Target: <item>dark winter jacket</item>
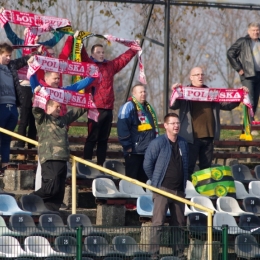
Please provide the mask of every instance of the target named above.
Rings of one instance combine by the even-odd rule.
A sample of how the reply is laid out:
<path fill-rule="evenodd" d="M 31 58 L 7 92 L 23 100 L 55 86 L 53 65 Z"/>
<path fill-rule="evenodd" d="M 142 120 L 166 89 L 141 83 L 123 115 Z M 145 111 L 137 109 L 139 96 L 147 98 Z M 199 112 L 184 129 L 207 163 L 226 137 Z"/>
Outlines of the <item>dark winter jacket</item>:
<path fill-rule="evenodd" d="M 166 134 L 165 134 L 158 137 L 151 142 L 147 149 L 145 153 L 145 157 L 143 165 L 144 170 L 146 174 L 151 181 L 151 185 L 155 187 L 160 188 L 163 180 L 171 158 L 172 148 L 168 138 Z M 189 159 L 188 148 L 188 144 L 182 137 L 178 136 L 177 140 L 179 147 L 180 151 L 181 151 L 184 181 L 183 180 L 184 187 L 185 191 L 188 175 L 188 163 Z"/>
<path fill-rule="evenodd" d="M 155 125 L 151 114 L 147 108 L 148 107 L 144 107 L 145 114 L 148 118 L 152 128 L 151 130 L 142 131 L 138 131 L 138 125 L 140 125 L 140 121 L 139 121 L 136 108 L 132 101 L 129 101 L 122 106 L 121 105 L 118 116 L 117 130 L 119 141 L 123 148 L 125 156 L 127 154 L 127 150 L 131 148 L 133 153 L 138 154 L 144 154 L 146 149 L 151 141 L 156 137 Z"/>
<path fill-rule="evenodd" d="M 244 77 L 251 77 L 256 75 L 256 74 L 254 66 L 253 56 L 251 47 L 251 43 L 252 41 L 249 35 L 246 36 L 240 38 L 228 49 L 227 53 L 227 57 L 232 67 L 238 72 L 241 70 L 245 71 L 244 72 Z"/>

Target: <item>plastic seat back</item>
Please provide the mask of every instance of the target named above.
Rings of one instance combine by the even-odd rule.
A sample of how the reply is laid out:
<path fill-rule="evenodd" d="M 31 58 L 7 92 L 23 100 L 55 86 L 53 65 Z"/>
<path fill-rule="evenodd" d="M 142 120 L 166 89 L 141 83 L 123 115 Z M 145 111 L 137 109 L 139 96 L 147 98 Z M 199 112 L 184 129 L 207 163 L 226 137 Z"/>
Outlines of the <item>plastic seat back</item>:
<path fill-rule="evenodd" d="M 48 213 L 52 213 L 59 214 L 58 212 L 52 212 L 48 209 L 46 207 L 42 198 L 36 195 L 32 194 L 28 195 L 24 195 L 20 198 L 20 202 L 23 209 L 28 211 L 33 212 L 34 216 L 36 214 Z"/>
<path fill-rule="evenodd" d="M 146 196 L 142 196 L 138 197 L 137 202 L 137 212 L 140 216 L 147 217 L 152 217 L 153 213 L 153 205 L 152 196 L 150 195 L 144 195 Z"/>
<path fill-rule="evenodd" d="M 234 180 L 236 181 L 233 182 L 235 183 L 236 193 L 236 198 L 239 199 L 243 199 L 247 197 L 250 197 L 250 195 L 246 190 L 244 184 L 239 181 Z"/>
<path fill-rule="evenodd" d="M 122 193 L 118 191 L 113 180 L 106 178 L 96 178 L 98 179 L 94 179 L 92 183 L 92 192 L 95 197 L 100 198 L 129 198 L 131 197 L 127 194 Z"/>
<path fill-rule="evenodd" d="M 42 230 L 49 233 L 50 234 L 54 235 L 58 235 L 67 230 L 65 226 L 64 225 L 62 218 L 58 215 L 54 214 L 43 214 L 45 215 L 41 215 L 39 219 L 39 224 Z"/>
<path fill-rule="evenodd" d="M 31 212 L 27 211 L 24 211 L 19 208 L 16 201 L 14 197 L 10 196 L 11 195 L 0 194 L 0 211 L 4 214 L 2 215 L 7 215 L 11 216 L 11 215 L 19 213 L 24 214 L 31 215 Z"/>
<path fill-rule="evenodd" d="M 123 175 L 125 175 L 125 167 L 123 163 L 117 160 L 106 160 L 103 165 L 103 167 L 104 167 L 111 170 L 119 173 Z M 113 176 L 113 178 L 117 178 L 115 177 Z"/>
<path fill-rule="evenodd" d="M 249 183 L 251 181 L 256 180 L 252 175 L 249 168 L 245 165 L 241 164 L 236 164 L 231 166 L 231 169 L 234 179 L 239 181 L 243 183 Z"/>
<path fill-rule="evenodd" d="M 216 203 L 217 205 L 217 210 L 220 212 L 225 212 L 230 214 L 234 216 L 238 216 L 242 214 L 247 213 L 241 209 L 236 199 L 235 199 L 231 197 L 221 197 L 219 198 L 218 198 Z"/>
<path fill-rule="evenodd" d="M 77 243 L 76 238 L 69 236 L 58 236 L 60 237 L 56 237 L 54 242 L 55 246 L 55 248 L 57 251 L 65 253 L 66 255 L 70 254 L 71 255 L 76 255 L 76 249 Z"/>
<path fill-rule="evenodd" d="M 82 226 L 83 228 L 83 235 L 87 235 L 94 231 L 93 230 L 92 224 L 88 216 L 84 214 L 72 214 L 68 216 L 67 221 L 68 226 L 71 231 L 75 231 L 77 227 Z"/>
<path fill-rule="evenodd" d="M 260 233 L 260 221 L 259 217 L 255 216 L 256 215 L 246 214 L 242 214 L 239 219 L 239 223 L 238 226 L 242 229 L 256 233 Z"/>
<path fill-rule="evenodd" d="M 191 181 L 188 180 L 187 179 L 185 192 L 186 196 L 185 198 L 190 198 L 198 196 L 200 196 L 202 195 L 198 193 L 193 185 Z"/>
<path fill-rule="evenodd" d="M 214 229 L 218 230 L 222 230 L 222 226 L 224 225 L 228 225 L 228 234 L 233 234 L 248 233 L 248 231 L 243 230 L 239 228 L 233 216 L 227 213 L 219 212 L 221 213 L 216 213 L 213 218 L 213 225 Z"/>
<path fill-rule="evenodd" d="M 81 163 L 77 162 L 76 166 L 77 170 L 77 173 L 80 175 L 82 175 L 87 178 L 92 179 L 96 179 L 94 178 L 105 176 L 103 173 L 98 170 L 94 168 Z"/>
<path fill-rule="evenodd" d="M 98 236 L 87 236 L 84 240 L 85 251 L 93 254 L 97 256 L 104 256 L 111 251 L 109 245 L 107 241 L 104 237 Z"/>
<path fill-rule="evenodd" d="M 31 216 L 23 214 L 14 214 L 16 215 L 12 215 L 9 220 L 9 225 L 12 231 L 20 232 L 21 234 L 28 235 L 37 231 L 37 230 L 39 231 L 36 227 L 34 221 Z"/>
<path fill-rule="evenodd" d="M 114 245 L 114 249 L 119 252 L 124 254 L 127 256 L 132 256 L 136 253 L 138 252 L 142 252 L 139 248 L 137 242 L 132 237 L 128 236 L 117 236 L 113 238 L 112 243 Z"/>
<path fill-rule="evenodd" d="M 248 259 L 255 258 L 260 256 L 260 249 L 257 242 L 256 238 L 252 235 L 248 234 L 241 234 L 237 236 L 235 240 L 235 252 L 237 255 L 237 257 L 242 257 Z"/>
<path fill-rule="evenodd" d="M 142 187 L 132 183 L 125 180 L 121 180 L 119 183 L 119 191 L 123 193 L 128 194 L 129 196 L 133 198 L 137 198 L 142 195 L 146 195 L 146 193 Z"/>
<path fill-rule="evenodd" d="M 28 252 L 32 252 L 33 253 L 38 257 L 48 257 L 53 256 L 51 257 L 58 256 L 65 256 L 67 255 L 61 252 L 58 252 L 52 249 L 49 242 L 45 237 L 37 236 L 30 236 L 25 238 L 24 243 L 25 250 Z"/>
<path fill-rule="evenodd" d="M 1 254 L 5 254 L 8 257 L 18 257 L 26 252 L 22 249 L 19 242 L 16 238 L 9 236 L 1 236 L 0 239 L 0 252 Z"/>
<path fill-rule="evenodd" d="M 195 213 L 190 213 L 187 217 L 187 227 L 190 232 L 199 233 L 197 234 L 203 233 L 207 233 L 207 217 L 205 214 L 198 212 L 193 212 Z"/>
<path fill-rule="evenodd" d="M 260 181 L 251 181 L 248 186 L 249 190 L 250 197 L 251 196 L 258 197 L 260 197 Z"/>
<path fill-rule="evenodd" d="M 248 197 L 244 199 L 243 198 L 242 204 L 243 202 L 243 206 L 246 212 L 250 212 L 258 215 L 260 214 L 260 198 L 254 197 Z"/>
<path fill-rule="evenodd" d="M 254 170 L 255 174 L 257 180 L 260 180 L 260 165 L 256 165 L 258 166 L 255 166 Z"/>
<path fill-rule="evenodd" d="M 212 202 L 209 198 L 202 196 L 199 196 L 191 198 L 192 203 L 193 202 L 204 206 L 215 211 L 217 211 L 214 206 Z M 190 206 L 191 210 L 195 212 L 200 212 L 204 213 L 206 212 L 193 206 Z"/>

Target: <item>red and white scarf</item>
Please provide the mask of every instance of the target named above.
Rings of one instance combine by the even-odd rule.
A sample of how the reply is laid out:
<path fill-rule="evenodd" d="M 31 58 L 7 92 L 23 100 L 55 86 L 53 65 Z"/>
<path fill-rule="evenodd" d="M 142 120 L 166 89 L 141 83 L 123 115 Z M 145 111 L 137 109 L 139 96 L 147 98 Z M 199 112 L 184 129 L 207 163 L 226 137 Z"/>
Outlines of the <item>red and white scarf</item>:
<path fill-rule="evenodd" d="M 92 96 L 90 93 L 78 93 L 76 92 L 63 89 L 55 88 L 48 88 L 42 87 L 40 91 L 35 93 L 33 104 L 33 107 L 39 107 L 45 110 L 46 112 L 46 105 L 48 101 L 49 100 L 53 100 L 62 104 L 89 109 L 88 112 L 88 118 L 89 118 L 97 122 L 99 113 L 93 101 Z"/>
<path fill-rule="evenodd" d="M 10 22 L 15 24 L 22 25 L 28 27 L 37 27 L 38 29 L 37 33 L 43 31 L 45 32 L 57 29 L 62 27 L 69 26 L 71 25 L 70 21 L 67 19 L 55 17 L 47 16 L 40 15 L 27 12 L 22 12 L 15 10 L 4 10 L 0 15 L 0 23 L 3 28 L 4 23 Z"/>
<path fill-rule="evenodd" d="M 84 62 L 77 62 L 68 60 L 68 61 L 63 60 L 49 57 L 35 55 L 34 60 L 29 66 L 27 77 L 30 78 L 30 76 L 34 74 L 37 70 L 41 68 L 43 70 L 55 72 L 72 75 L 79 75 L 85 77 L 95 77 L 93 78 L 99 77 L 99 70 L 96 64 Z"/>
<path fill-rule="evenodd" d="M 142 48 L 141 47 L 138 43 L 137 41 L 128 40 L 121 38 L 116 37 L 111 35 L 104 35 L 105 38 L 110 42 L 117 42 L 122 44 L 132 49 L 133 50 L 137 50 L 138 52 L 139 70 L 139 81 L 143 84 L 147 84 L 146 77 L 144 72 L 144 68 L 141 57 L 142 52 Z"/>
<path fill-rule="evenodd" d="M 245 105 L 250 109 L 252 114 L 252 105 L 251 105 L 248 93 L 246 92 L 242 89 L 224 89 L 210 88 L 188 87 L 179 86 L 173 90 L 170 101 L 170 106 L 172 106 L 176 99 L 187 100 L 195 101 L 208 102 L 241 102 Z"/>

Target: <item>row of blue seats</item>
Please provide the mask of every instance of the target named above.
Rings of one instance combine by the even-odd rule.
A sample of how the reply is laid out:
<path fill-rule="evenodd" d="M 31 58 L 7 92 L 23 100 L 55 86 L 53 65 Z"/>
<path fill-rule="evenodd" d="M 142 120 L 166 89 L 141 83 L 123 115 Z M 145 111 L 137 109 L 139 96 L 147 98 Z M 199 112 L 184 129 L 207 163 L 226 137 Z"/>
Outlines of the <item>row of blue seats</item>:
<path fill-rule="evenodd" d="M 228 234 L 234 235 L 235 234 L 260 234 L 260 220 L 257 216 L 249 214 L 240 215 L 238 225 L 236 219 L 232 216 L 226 213 L 216 213 L 213 218 L 213 232 L 222 232 L 222 226 L 227 224 L 228 228 Z M 207 234 L 207 216 L 204 214 L 199 212 L 190 213 L 187 217 L 187 228 L 191 233 L 200 234 Z"/>
<path fill-rule="evenodd" d="M 242 204 L 244 209 L 245 210 L 241 209 L 236 199 L 231 197 L 221 197 L 216 200 L 216 209 L 210 198 L 202 196 L 198 196 L 196 197 L 192 197 L 190 201 L 194 203 L 199 204 L 213 210 L 214 212 L 221 213 L 227 213 L 233 216 L 239 216 L 245 214 L 260 215 L 260 198 L 252 197 L 248 197 L 242 200 Z M 152 195 L 142 196 L 138 197 L 137 202 L 137 213 L 142 217 L 146 217 L 151 218 L 153 215 L 153 210 L 154 206 L 153 204 Z M 196 212 L 201 212 L 206 214 L 206 212 L 193 206 L 189 207 L 185 203 L 185 216 L 191 213 Z M 168 215 L 170 214 L 168 210 Z"/>
<path fill-rule="evenodd" d="M 53 249 L 46 237 L 38 236 L 29 236 L 25 238 L 22 248 L 19 241 L 14 237 L 10 236 L 0 236 L 0 256 L 3 257 L 13 258 L 18 257 L 60 257 L 75 256 L 77 248 L 77 242 L 75 237 L 67 236 L 59 236 L 55 238 L 54 243 L 54 247 Z M 89 236 L 85 237 L 83 244 L 83 250 L 82 252 L 84 256 L 92 257 L 113 256 L 122 257 L 139 256 L 148 257 L 152 255 L 148 252 L 141 250 L 138 244 L 131 236 L 115 236 L 112 240 L 111 246 L 104 237 L 98 236 Z"/>
<path fill-rule="evenodd" d="M 55 214 L 44 214 L 39 217 L 39 223 L 37 227 L 32 217 L 28 215 L 24 214 L 15 214 L 10 217 L 9 222 L 9 226 L 7 226 L 5 221 L 0 215 L 0 236 L 20 236 L 37 235 L 48 236 L 69 235 L 76 236 L 76 228 L 80 226 L 82 227 L 82 234 L 85 236 L 93 234 L 98 234 L 103 233 L 98 231 L 98 228 L 94 228 L 90 220 L 87 215 L 81 214 L 72 214 L 68 216 L 67 221 L 67 226 L 65 226 L 62 219 L 59 215 Z"/>

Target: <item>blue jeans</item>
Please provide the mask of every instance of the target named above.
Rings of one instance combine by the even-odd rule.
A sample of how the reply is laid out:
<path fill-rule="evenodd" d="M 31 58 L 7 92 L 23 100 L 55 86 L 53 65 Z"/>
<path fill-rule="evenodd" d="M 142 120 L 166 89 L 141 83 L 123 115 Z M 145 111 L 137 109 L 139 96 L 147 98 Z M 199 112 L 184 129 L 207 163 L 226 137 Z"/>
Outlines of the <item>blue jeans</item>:
<path fill-rule="evenodd" d="M 0 104 L 0 112 L 1 110 L 0 117 L 0 127 L 4 128 L 13 132 L 17 124 L 18 118 L 18 111 L 16 105 L 10 104 Z M 1 151 L 1 155 L 2 163 L 9 163 L 10 149 L 11 136 L 1 133 L 0 134 L 0 142 L 1 148 L 0 146 Z"/>

